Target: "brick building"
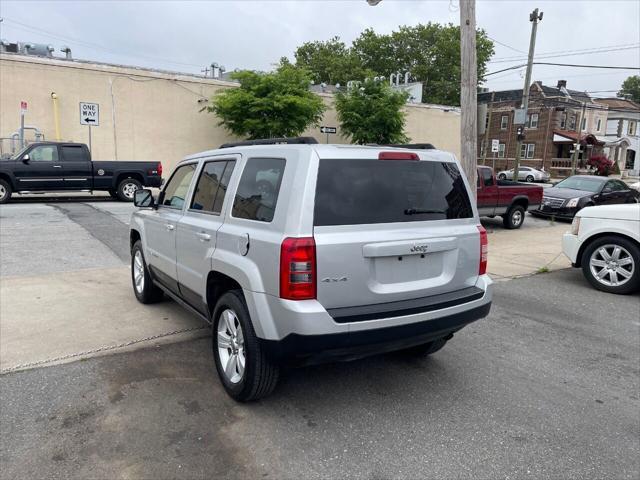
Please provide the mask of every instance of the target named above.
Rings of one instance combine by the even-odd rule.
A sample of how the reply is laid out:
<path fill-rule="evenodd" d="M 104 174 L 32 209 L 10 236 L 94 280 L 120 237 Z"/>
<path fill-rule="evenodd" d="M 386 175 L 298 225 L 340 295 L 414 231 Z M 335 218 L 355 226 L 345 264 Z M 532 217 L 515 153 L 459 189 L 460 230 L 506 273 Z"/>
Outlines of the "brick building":
<path fill-rule="evenodd" d="M 597 138 L 605 133 L 607 116 L 607 106 L 597 103 L 587 93 L 566 89 L 566 81 L 560 80 L 556 87 L 549 87 L 537 81 L 531 85 L 527 118 L 525 124 L 526 137 L 521 148 L 521 164 L 549 170 L 555 170 L 556 174 L 566 174 L 571 168 L 571 152 L 581 129 L 580 140 L 581 145 L 580 162 L 595 154 L 601 154 L 604 142 Z M 499 140 L 499 151 L 496 155 L 496 169 L 512 168 L 515 158 L 517 141 L 516 136 L 517 125 L 514 124 L 514 110 L 521 107 L 522 99 L 522 90 L 506 90 L 508 91 L 485 92 L 478 94 L 479 118 L 478 151 L 479 163 L 489 164 L 494 161 L 491 151 L 491 141 L 495 139 Z"/>

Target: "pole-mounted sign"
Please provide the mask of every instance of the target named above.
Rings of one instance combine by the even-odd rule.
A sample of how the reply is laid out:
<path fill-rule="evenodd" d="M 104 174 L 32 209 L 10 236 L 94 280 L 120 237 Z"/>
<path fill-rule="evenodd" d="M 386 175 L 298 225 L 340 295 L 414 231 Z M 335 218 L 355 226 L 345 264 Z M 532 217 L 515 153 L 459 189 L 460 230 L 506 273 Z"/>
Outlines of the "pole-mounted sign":
<path fill-rule="evenodd" d="M 80 102 L 80 124 L 89 126 L 89 140 L 88 144 L 90 153 L 92 148 L 91 129 L 92 126 L 99 126 L 99 104 L 95 103 L 84 102 Z"/>
<path fill-rule="evenodd" d="M 95 103 L 80 102 L 80 124 L 83 125 L 95 126 L 99 126 L 99 104 Z"/>
<path fill-rule="evenodd" d="M 337 127 L 321 126 L 320 129 L 321 133 L 325 133 L 327 137 L 326 138 L 326 142 L 328 145 L 329 141 L 329 135 L 332 134 L 336 134 L 337 132 Z"/>
<path fill-rule="evenodd" d="M 499 151 L 499 139 L 492 139 L 491 150 L 492 153 L 498 153 Z"/>

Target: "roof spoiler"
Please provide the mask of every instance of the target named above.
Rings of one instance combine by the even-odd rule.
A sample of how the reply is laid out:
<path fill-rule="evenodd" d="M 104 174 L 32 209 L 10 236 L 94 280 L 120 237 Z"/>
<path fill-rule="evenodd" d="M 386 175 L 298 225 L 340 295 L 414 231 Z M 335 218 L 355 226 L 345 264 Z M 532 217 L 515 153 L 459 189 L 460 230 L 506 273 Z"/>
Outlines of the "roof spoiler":
<path fill-rule="evenodd" d="M 313 137 L 305 137 L 274 138 L 266 139 L 259 139 L 236 142 L 231 142 L 223 144 L 219 147 L 220 149 L 242 146 L 267 145 L 292 144 L 318 144 L 319 142 Z"/>

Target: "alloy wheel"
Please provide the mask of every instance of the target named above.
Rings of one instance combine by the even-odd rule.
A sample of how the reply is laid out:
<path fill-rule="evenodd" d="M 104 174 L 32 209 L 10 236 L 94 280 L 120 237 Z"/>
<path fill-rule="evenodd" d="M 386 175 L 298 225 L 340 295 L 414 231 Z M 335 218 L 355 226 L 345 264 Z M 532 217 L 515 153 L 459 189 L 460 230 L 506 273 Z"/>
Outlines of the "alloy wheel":
<path fill-rule="evenodd" d="M 126 198 L 131 199 L 133 199 L 135 193 L 138 189 L 138 186 L 134 183 L 126 183 L 122 188 L 122 192 Z"/>
<path fill-rule="evenodd" d="M 145 280 L 144 277 L 144 265 L 141 250 L 136 250 L 134 257 L 133 267 L 134 281 L 134 286 L 139 295 L 143 293 Z"/>
<path fill-rule="evenodd" d="M 7 194 L 7 191 L 4 186 L 0 184 L 0 201 L 4 199 Z"/>
<path fill-rule="evenodd" d="M 231 383 L 235 384 L 241 381 L 244 375 L 246 360 L 244 341 L 244 336 L 242 327 L 234 311 L 230 309 L 227 309 L 222 312 L 218 322 L 217 335 L 217 344 L 220 363 L 226 377 Z"/>
<path fill-rule="evenodd" d="M 519 210 L 517 210 L 512 213 L 512 223 L 514 227 L 518 226 L 522 223 L 523 219 L 523 213 Z"/>
<path fill-rule="evenodd" d="M 620 245 L 611 244 L 607 244 L 601 246 L 592 253 L 589 262 L 590 271 L 594 278 L 600 283 L 609 287 L 615 287 L 624 285 L 632 278 L 635 271 L 635 262 L 630 252 Z"/>

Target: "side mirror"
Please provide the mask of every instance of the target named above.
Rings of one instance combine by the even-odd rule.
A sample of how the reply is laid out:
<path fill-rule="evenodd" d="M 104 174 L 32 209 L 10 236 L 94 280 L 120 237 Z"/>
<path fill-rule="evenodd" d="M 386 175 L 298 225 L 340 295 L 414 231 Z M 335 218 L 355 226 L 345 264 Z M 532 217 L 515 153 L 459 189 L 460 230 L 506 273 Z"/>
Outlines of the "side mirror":
<path fill-rule="evenodd" d="M 139 189 L 134 192 L 134 206 L 142 208 L 152 208 L 156 205 L 153 197 L 152 191 L 148 189 Z"/>
<path fill-rule="evenodd" d="M 30 159 L 30 158 L 29 154 L 25 154 L 22 158 L 22 162 L 26 164 L 27 163 L 29 163 Z"/>

